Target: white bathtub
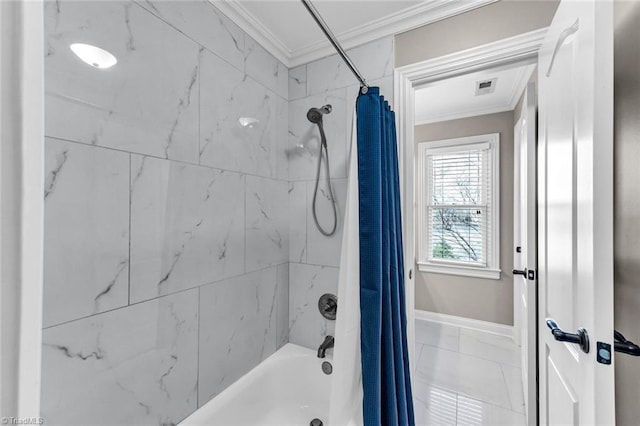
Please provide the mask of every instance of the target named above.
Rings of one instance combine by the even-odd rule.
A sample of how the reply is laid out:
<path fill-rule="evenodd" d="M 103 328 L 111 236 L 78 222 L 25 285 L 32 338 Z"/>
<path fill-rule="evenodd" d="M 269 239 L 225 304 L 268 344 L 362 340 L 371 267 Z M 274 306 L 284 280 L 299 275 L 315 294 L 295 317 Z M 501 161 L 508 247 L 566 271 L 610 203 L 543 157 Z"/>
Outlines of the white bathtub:
<path fill-rule="evenodd" d="M 185 426 L 205 425 L 209 426 L 254 425 L 276 425 L 280 426 L 295 425 L 309 425 L 312 419 L 317 418 L 328 424 L 330 381 L 331 376 L 324 374 L 321 367 L 323 361 L 331 361 L 330 357 L 318 359 L 315 351 L 292 344 L 287 344 L 180 423 Z"/>

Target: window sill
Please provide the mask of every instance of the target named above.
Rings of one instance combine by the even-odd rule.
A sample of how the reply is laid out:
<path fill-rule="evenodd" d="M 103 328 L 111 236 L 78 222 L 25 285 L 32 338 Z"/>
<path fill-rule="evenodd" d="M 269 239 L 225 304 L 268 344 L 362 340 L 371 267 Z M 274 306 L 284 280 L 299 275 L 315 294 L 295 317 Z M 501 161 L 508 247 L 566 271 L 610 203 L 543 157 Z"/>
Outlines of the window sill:
<path fill-rule="evenodd" d="M 418 262 L 418 270 L 421 272 L 425 272 L 445 274 L 487 279 L 499 280 L 501 275 L 501 269 L 476 268 L 472 267 L 435 264 L 434 263 Z"/>

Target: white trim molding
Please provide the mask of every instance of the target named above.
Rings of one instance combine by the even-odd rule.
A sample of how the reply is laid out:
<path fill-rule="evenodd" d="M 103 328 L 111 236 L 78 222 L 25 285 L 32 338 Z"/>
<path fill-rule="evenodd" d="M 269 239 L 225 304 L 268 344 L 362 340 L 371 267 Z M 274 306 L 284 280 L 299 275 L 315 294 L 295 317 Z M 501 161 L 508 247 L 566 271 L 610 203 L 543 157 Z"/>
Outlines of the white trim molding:
<path fill-rule="evenodd" d="M 427 272 L 492 279 L 500 279 L 500 156 L 500 133 L 493 133 L 436 141 L 422 142 L 418 144 L 418 164 L 416 188 L 418 192 L 417 196 L 418 206 L 418 267 L 421 272 Z M 486 150 L 489 163 L 487 172 L 490 174 L 486 197 L 483 194 L 483 203 L 488 209 L 488 219 L 485 225 L 488 232 L 484 233 L 484 251 L 486 255 L 485 263 L 481 265 L 474 265 L 463 262 L 448 262 L 429 259 L 428 227 L 424 225 L 427 221 L 425 207 L 431 200 L 431 183 L 427 183 L 428 178 L 427 169 L 427 156 L 469 150 Z"/>
<path fill-rule="evenodd" d="M 460 14 L 493 3 L 499 0 L 466 0 L 462 1 L 440 0 L 429 0 L 350 29 L 340 33 L 335 34 L 344 49 L 350 49 L 384 37 L 397 34 Z M 330 43 L 325 39 L 297 49 L 291 49 L 238 0 L 209 0 L 216 8 L 235 23 L 274 56 L 289 68 L 308 63 L 336 53 Z"/>
<path fill-rule="evenodd" d="M 514 339 L 514 326 L 474 319 L 434 312 L 421 310 L 416 309 L 415 314 L 416 320 L 425 321 L 475 330 L 503 336 Z"/>
<path fill-rule="evenodd" d="M 484 68 L 518 62 L 529 63 L 537 63 L 538 52 L 547 28 L 545 28 L 430 60 L 394 69 L 394 109 L 396 113 L 403 215 L 403 231 L 405 251 L 408 255 L 405 264 L 405 277 L 411 277 L 409 273 L 414 267 L 413 250 L 415 246 L 415 225 L 414 221 L 415 207 L 414 163 L 415 159 L 415 88 L 422 84 Z M 415 273 L 406 283 L 407 301 L 408 306 L 413 306 Z M 511 335 L 504 326 L 498 325 L 497 334 Z M 411 370 L 415 371 L 415 353 L 410 351 L 410 360 Z M 408 333 L 412 339 L 414 333 L 413 324 L 409 324 Z M 416 317 L 421 316 L 420 311 L 416 311 Z"/>
<path fill-rule="evenodd" d="M 395 74 L 396 89 L 399 78 L 408 80 L 413 88 L 432 82 L 484 69 L 519 62 L 532 64 L 537 63 L 537 54 L 547 30 L 546 26 L 540 29 L 450 54 L 397 68 Z"/>
<path fill-rule="evenodd" d="M 42 0 L 20 0 L 16 1 L 0 1 L 0 93 L 0 133 L 2 140 L 0 147 L 0 223 L 0 354 L 0 413 L 3 423 L 13 423 L 11 418 L 18 420 L 40 416 L 42 327 L 44 221 L 44 85 L 44 33 Z"/>

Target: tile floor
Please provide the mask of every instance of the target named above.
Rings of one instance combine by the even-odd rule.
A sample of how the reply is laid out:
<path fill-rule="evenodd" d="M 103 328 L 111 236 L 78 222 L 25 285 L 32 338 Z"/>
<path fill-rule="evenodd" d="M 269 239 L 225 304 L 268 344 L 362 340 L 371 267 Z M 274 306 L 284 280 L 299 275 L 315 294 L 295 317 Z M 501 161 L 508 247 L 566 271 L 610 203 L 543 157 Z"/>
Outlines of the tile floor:
<path fill-rule="evenodd" d="M 417 371 L 414 380 L 414 403 L 417 425 L 503 425 L 516 426 L 525 425 L 523 392 L 521 381 L 520 352 L 518 346 L 509 338 L 484 332 L 420 320 L 416 320 L 416 355 L 418 359 Z"/>

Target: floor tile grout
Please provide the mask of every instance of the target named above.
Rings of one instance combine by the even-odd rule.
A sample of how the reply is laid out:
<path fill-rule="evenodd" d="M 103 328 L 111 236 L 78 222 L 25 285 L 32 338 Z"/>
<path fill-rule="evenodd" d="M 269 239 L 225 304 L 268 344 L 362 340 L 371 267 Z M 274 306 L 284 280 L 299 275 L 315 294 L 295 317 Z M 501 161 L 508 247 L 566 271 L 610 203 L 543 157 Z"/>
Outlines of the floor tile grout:
<path fill-rule="evenodd" d="M 514 422 L 516 417 L 524 423 L 524 413 L 517 411 L 514 406 L 514 397 L 507 382 L 505 368 L 521 370 L 521 366 L 501 361 L 484 353 L 474 353 L 472 349 L 462 347 L 462 338 L 459 327 L 449 326 L 449 329 L 455 329 L 455 333 L 449 336 L 441 334 L 433 336 L 437 341 L 416 341 L 416 363 L 420 365 L 426 346 L 442 353 L 456 353 L 475 361 L 495 364 L 500 374 L 500 385 L 507 397 L 505 403 L 508 403 L 509 407 L 504 406 L 477 396 L 472 396 L 466 393 L 436 384 L 423 377 L 415 377 L 414 381 L 431 389 L 437 389 L 455 397 L 455 407 L 449 407 L 451 419 L 455 418 L 455 422 L 450 424 L 464 424 L 461 414 L 461 399 L 476 402 L 478 406 L 493 407 L 497 413 L 503 413 Z M 518 346 L 513 342 L 513 349 L 504 346 L 509 345 L 495 345 L 490 342 L 482 342 L 482 331 L 477 331 L 480 337 L 476 342 L 490 347 L 492 351 L 518 351 Z M 418 403 L 425 406 L 428 411 L 431 407 L 429 403 L 430 399 L 414 393 L 414 400 Z M 438 415 L 446 414 L 446 407 L 436 406 Z M 441 344 L 447 340 L 455 343 L 452 345 L 458 349 L 451 348 L 452 344 Z M 467 419 L 467 423 L 476 419 Z M 436 405 L 442 403 L 435 400 Z M 434 415 L 431 410 L 430 415 Z M 483 415 L 481 410 L 479 415 Z"/>

